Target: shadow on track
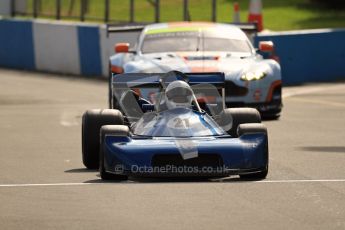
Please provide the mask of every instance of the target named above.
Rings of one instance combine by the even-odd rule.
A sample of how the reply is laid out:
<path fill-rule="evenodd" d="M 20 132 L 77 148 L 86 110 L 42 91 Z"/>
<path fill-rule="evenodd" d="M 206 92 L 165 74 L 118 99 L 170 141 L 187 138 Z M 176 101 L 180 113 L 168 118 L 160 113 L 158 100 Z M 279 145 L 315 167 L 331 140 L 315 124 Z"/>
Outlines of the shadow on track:
<path fill-rule="evenodd" d="M 98 170 L 92 170 L 85 168 L 74 168 L 76 169 L 71 169 L 63 171 L 66 173 L 81 173 L 94 172 L 98 172 Z"/>
<path fill-rule="evenodd" d="M 97 183 L 104 184 L 115 183 L 113 184 L 122 183 L 135 184 L 144 183 L 142 184 L 148 183 L 153 184 L 158 183 L 156 184 L 169 183 L 189 183 L 187 184 L 196 183 L 245 183 L 256 182 L 252 180 L 247 180 L 241 179 L 238 177 L 215 178 L 147 178 L 133 177 L 129 177 L 129 179 L 127 180 L 118 181 L 114 180 L 105 181 L 101 179 L 95 179 L 86 181 L 83 183 Z"/>

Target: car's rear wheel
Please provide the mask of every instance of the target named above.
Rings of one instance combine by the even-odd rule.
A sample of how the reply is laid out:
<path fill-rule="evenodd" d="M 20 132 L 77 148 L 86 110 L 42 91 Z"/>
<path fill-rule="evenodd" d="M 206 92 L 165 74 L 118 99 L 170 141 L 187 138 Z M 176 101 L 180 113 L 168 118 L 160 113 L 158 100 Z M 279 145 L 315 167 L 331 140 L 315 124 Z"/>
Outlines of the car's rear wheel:
<path fill-rule="evenodd" d="M 234 137 L 238 137 L 237 129 L 240 124 L 251 123 L 261 123 L 261 118 L 260 114 L 257 109 L 249 108 L 227 108 L 229 109 L 225 109 L 219 117 L 218 121 L 217 121 L 220 126 L 227 130 L 228 134 L 229 134 Z"/>
<path fill-rule="evenodd" d="M 268 173 L 269 160 L 268 139 L 267 137 L 266 139 L 265 150 L 263 154 L 264 154 L 265 165 L 260 171 L 253 173 L 240 175 L 241 180 L 242 179 L 251 180 L 261 180 L 266 178 Z M 251 123 L 247 124 L 242 124 L 238 126 L 237 135 L 240 136 L 247 134 L 258 133 L 263 133 L 267 135 L 267 129 L 263 124 L 257 123 Z"/>
<path fill-rule="evenodd" d="M 280 118 L 281 114 L 281 109 L 274 109 L 276 110 L 271 110 L 263 112 L 261 112 L 261 115 L 264 120 L 276 120 Z"/>
<path fill-rule="evenodd" d="M 123 117 L 120 111 L 116 110 L 106 109 L 103 110 L 99 109 L 95 109 L 93 110 L 89 110 L 84 113 L 82 119 L 82 157 L 84 165 L 89 169 L 98 169 L 99 165 L 100 128 L 104 125 L 123 125 L 124 121 Z"/>
<path fill-rule="evenodd" d="M 105 168 L 105 161 L 104 150 L 105 146 L 104 142 L 106 134 L 107 135 L 118 136 L 122 136 L 126 137 L 129 136 L 129 129 L 127 126 L 121 125 L 106 125 L 101 127 L 100 134 L 101 138 L 99 156 L 100 161 L 99 162 L 99 169 L 100 175 L 103 180 L 126 180 L 129 178 L 125 175 L 121 174 L 116 174 L 108 173 Z"/>

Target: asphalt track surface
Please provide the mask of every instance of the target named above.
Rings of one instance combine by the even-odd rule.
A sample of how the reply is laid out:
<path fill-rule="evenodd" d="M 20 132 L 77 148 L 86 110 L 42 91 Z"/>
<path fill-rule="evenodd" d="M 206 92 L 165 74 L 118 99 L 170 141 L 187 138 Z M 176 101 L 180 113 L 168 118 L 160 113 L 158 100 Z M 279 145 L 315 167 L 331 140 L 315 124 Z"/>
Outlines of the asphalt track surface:
<path fill-rule="evenodd" d="M 345 83 L 318 84 L 284 88 L 284 111 L 280 120 L 264 122 L 269 128 L 270 148 L 270 169 L 268 179 L 258 182 L 244 182 L 235 177 L 209 181 L 132 180 L 127 182 L 102 183 L 97 172 L 85 170 L 81 161 L 81 114 L 88 108 L 106 108 L 107 88 L 106 82 L 53 75 L 0 69 L 0 229 L 196 229 L 345 229 Z"/>

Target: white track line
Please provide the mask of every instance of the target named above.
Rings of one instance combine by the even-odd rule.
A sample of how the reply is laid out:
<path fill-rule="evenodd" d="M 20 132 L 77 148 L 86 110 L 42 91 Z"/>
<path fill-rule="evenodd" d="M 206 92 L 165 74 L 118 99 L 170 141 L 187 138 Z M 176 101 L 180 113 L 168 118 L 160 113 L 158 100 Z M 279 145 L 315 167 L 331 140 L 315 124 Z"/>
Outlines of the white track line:
<path fill-rule="evenodd" d="M 257 183 L 308 183 L 315 182 L 313 183 L 324 182 L 345 182 L 345 179 L 298 179 L 294 180 L 270 180 L 254 181 Z"/>
<path fill-rule="evenodd" d="M 110 183 L 54 183 L 34 184 L 0 184 L 0 188 L 9 187 L 39 187 L 58 186 L 75 186 L 96 185 L 107 185 L 118 184 L 118 182 L 113 183 L 109 182 Z M 323 182 L 328 183 L 333 182 L 331 183 L 338 182 L 345 182 L 345 179 L 301 179 L 299 180 L 272 180 L 252 181 L 234 181 L 235 183 L 240 182 L 240 183 L 244 182 L 251 183 L 318 183 Z M 122 183 L 130 183 L 133 181 L 122 181 L 124 182 L 119 182 Z M 145 181 L 141 183 L 145 184 Z M 221 179 L 220 182 L 222 181 Z"/>
<path fill-rule="evenodd" d="M 43 184 L 0 184 L 0 188 L 3 187 L 35 187 L 52 186 L 77 186 L 88 185 L 92 185 L 101 184 L 99 183 L 45 183 Z"/>

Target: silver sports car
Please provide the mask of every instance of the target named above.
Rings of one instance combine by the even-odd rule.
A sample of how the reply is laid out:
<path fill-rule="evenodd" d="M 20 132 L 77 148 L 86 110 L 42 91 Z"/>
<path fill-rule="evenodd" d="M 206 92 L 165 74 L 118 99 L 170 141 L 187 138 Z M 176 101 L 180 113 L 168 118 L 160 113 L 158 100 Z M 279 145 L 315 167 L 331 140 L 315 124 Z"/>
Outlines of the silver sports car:
<path fill-rule="evenodd" d="M 175 22 L 154 24 L 133 28 L 141 31 L 137 43 L 131 50 L 128 43 L 116 43 L 115 48 L 115 54 L 110 57 L 110 67 L 109 88 L 113 77 L 117 74 L 124 73 L 161 73 L 176 70 L 187 73 L 194 72 L 224 72 L 226 82 L 225 87 L 226 103 L 227 107 L 253 107 L 258 109 L 264 117 L 279 117 L 282 107 L 281 89 L 282 85 L 280 64 L 273 58 L 264 59 L 261 54 L 267 53 L 272 54 L 274 50 L 273 42 L 268 41 L 259 43 L 259 49 L 254 48 L 247 33 L 242 30 L 241 26 L 228 24 L 197 22 Z M 109 93 L 109 103 L 111 108 L 113 96 Z M 108 28 L 108 32 L 115 32 L 117 29 Z"/>

